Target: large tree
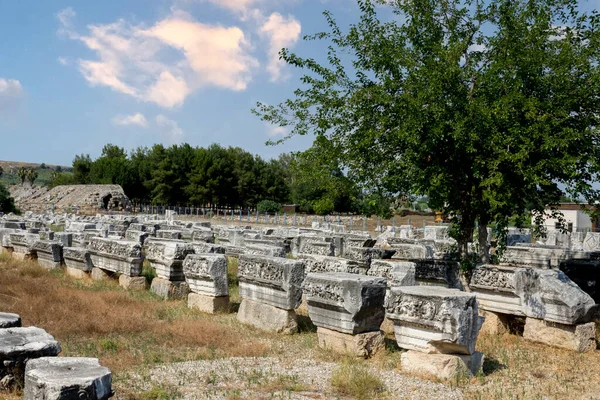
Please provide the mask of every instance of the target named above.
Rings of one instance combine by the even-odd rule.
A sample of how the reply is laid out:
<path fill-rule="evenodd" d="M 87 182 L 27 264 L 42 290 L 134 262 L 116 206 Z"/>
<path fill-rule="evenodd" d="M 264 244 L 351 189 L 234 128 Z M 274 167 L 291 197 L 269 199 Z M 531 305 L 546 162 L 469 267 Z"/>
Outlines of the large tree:
<path fill-rule="evenodd" d="M 291 136 L 311 134 L 331 144 L 331 157 L 338 158 L 349 171 L 365 183 L 382 187 L 394 193 L 428 196 L 430 206 L 454 216 L 461 251 L 464 256 L 478 221 L 482 259 L 487 262 L 486 226 L 494 221 L 506 226 L 508 216 L 522 215 L 528 210 L 543 211 L 547 204 L 556 204 L 564 191 L 572 197 L 595 201 L 599 193 L 592 183 L 598 180 L 600 97 L 600 17 L 597 12 L 582 12 L 576 0 L 461 0 L 447 1 L 425 0 L 358 0 L 361 20 L 344 31 L 331 14 L 325 13 L 330 30 L 304 39 L 329 41 L 328 52 L 321 61 L 296 55 L 285 49 L 280 54 L 287 63 L 306 71 L 302 79 L 303 86 L 294 92 L 294 97 L 277 106 L 259 103 L 254 111 L 264 120 L 280 126 L 291 127 Z"/>

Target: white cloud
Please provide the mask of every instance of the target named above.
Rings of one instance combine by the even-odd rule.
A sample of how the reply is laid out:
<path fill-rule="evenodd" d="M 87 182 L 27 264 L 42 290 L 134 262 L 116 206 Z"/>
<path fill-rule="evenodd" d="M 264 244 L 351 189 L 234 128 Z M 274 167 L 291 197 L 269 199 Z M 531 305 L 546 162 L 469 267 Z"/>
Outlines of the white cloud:
<path fill-rule="evenodd" d="M 289 133 L 287 128 L 282 127 L 273 125 L 269 125 L 267 133 L 269 137 L 284 136 L 285 136 Z"/>
<path fill-rule="evenodd" d="M 24 94 L 23 88 L 21 84 L 18 80 L 0 78 L 0 114 L 14 111 L 19 104 Z"/>
<path fill-rule="evenodd" d="M 167 140 L 172 144 L 180 142 L 183 136 L 183 131 L 178 125 L 176 121 L 169 119 L 161 114 L 156 116 L 155 121 L 157 125 L 160 129 L 160 134 Z"/>
<path fill-rule="evenodd" d="M 70 7 L 64 9 L 57 13 L 57 17 L 61 24 L 62 25 L 66 28 L 68 28 L 72 26 L 72 20 L 76 15 L 75 11 Z"/>
<path fill-rule="evenodd" d="M 140 113 L 135 114 L 126 116 L 120 115 L 117 116 L 112 119 L 113 124 L 123 126 L 136 125 L 144 128 L 148 126 L 148 122 L 144 115 Z"/>
<path fill-rule="evenodd" d="M 66 66 L 70 64 L 69 59 L 65 57 L 58 57 L 57 60 L 60 64 Z"/>
<path fill-rule="evenodd" d="M 238 12 L 243 13 L 250 9 L 251 6 L 261 1 L 262 0 L 207 0 L 207 1 L 216 5 L 220 7 L 228 9 L 234 12 Z"/>
<path fill-rule="evenodd" d="M 272 13 L 260 28 L 261 35 L 267 37 L 269 41 L 269 48 L 268 53 L 270 58 L 267 69 L 271 76 L 271 81 L 279 81 L 282 77 L 281 72 L 285 62 L 280 59 L 279 53 L 282 48 L 289 47 L 296 43 L 299 40 L 301 32 L 301 25 L 299 21 L 292 16 L 285 17 L 278 13 Z"/>
<path fill-rule="evenodd" d="M 103 86 L 143 101 L 155 103 L 162 107 L 169 108 L 181 105 L 192 92 L 206 86 L 213 86 L 236 91 L 245 90 L 251 80 L 252 70 L 258 66 L 258 61 L 249 54 L 250 46 L 241 28 L 205 24 L 197 22 L 186 12 L 174 11 L 170 16 L 149 27 L 129 24 L 124 20 L 104 25 L 88 25 L 88 35 L 80 35 L 72 29 L 69 18 L 65 21 L 62 11 L 58 16 L 62 30 L 68 31 L 68 37 L 81 42 L 97 54 L 97 59 L 79 59 L 77 64 L 82 75 L 93 86 Z"/>

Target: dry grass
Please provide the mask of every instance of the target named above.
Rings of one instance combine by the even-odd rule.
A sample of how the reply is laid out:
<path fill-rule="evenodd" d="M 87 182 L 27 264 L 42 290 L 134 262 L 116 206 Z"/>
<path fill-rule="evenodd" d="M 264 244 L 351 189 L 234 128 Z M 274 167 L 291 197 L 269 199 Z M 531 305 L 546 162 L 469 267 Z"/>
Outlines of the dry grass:
<path fill-rule="evenodd" d="M 335 393 L 339 395 L 346 396 L 359 400 L 364 400 L 376 398 L 385 392 L 385 386 L 381 380 L 376 376 L 371 371 L 364 361 L 359 360 L 355 358 L 346 358 L 341 363 L 333 372 L 330 381 L 332 387 Z"/>

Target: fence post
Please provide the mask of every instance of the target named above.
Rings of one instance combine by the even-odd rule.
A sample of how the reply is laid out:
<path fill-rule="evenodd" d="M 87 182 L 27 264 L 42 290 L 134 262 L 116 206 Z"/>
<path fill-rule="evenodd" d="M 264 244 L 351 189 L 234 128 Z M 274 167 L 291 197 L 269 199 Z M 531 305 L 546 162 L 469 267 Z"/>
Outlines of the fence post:
<path fill-rule="evenodd" d="M 341 224 L 341 217 L 339 214 L 337 220 L 338 225 Z"/>
<path fill-rule="evenodd" d="M 297 216 L 296 213 L 294 213 L 293 226 L 296 227 L 296 220 Z"/>
<path fill-rule="evenodd" d="M 353 229 L 353 218 L 351 214 L 350 219 L 350 231 L 354 230 Z"/>
<path fill-rule="evenodd" d="M 365 231 L 366 233 L 367 229 L 366 216 L 363 216 L 363 231 Z"/>
<path fill-rule="evenodd" d="M 284 213 L 284 226 L 287 226 L 287 213 Z"/>
<path fill-rule="evenodd" d="M 257 209 L 256 214 L 256 222 L 258 225 L 259 221 L 259 212 Z"/>
<path fill-rule="evenodd" d="M 396 229 L 395 216 L 392 220 L 392 231 L 395 235 Z"/>
<path fill-rule="evenodd" d="M 380 218 L 378 216 L 377 219 L 377 229 L 376 227 L 377 232 L 381 232 Z"/>

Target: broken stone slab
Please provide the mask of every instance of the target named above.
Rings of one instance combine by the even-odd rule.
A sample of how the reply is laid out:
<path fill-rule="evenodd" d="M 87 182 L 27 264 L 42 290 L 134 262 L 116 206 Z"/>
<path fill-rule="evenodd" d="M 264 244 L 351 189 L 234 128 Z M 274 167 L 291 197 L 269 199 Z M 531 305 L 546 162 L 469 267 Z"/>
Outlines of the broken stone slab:
<path fill-rule="evenodd" d="M 35 259 L 36 254 L 32 247 L 36 241 L 39 241 L 39 235 L 35 234 L 15 232 L 9 235 L 12 248 L 13 248 L 13 258 L 21 260 L 28 259 Z"/>
<path fill-rule="evenodd" d="M 309 254 L 329 256 L 335 256 L 335 246 L 331 237 L 320 237 L 318 236 L 305 234 L 296 237 L 292 239 L 291 248 L 292 255 L 296 258 L 298 254 Z"/>
<path fill-rule="evenodd" d="M 565 248 L 553 247 L 544 247 L 529 245 L 519 245 L 515 246 L 508 246 L 503 253 L 501 262 L 506 265 L 530 267 L 541 268 L 558 268 L 561 262 L 567 260 L 569 257 L 569 250 Z"/>
<path fill-rule="evenodd" d="M 64 232 L 57 232 L 53 234 L 55 235 L 53 240 L 58 242 L 62 244 L 64 248 L 65 247 L 72 247 L 73 239 L 73 235 L 72 233 Z"/>
<path fill-rule="evenodd" d="M 123 289 L 133 291 L 144 291 L 148 289 L 148 284 L 146 278 L 142 276 L 136 276 L 132 277 L 127 275 L 121 274 L 118 279 L 119 284 Z"/>
<path fill-rule="evenodd" d="M 348 273 L 365 275 L 368 269 L 362 264 L 352 260 L 336 257 L 315 255 L 311 254 L 298 254 L 298 259 L 304 261 L 306 266 L 304 271 L 308 273 L 343 272 Z"/>
<path fill-rule="evenodd" d="M 245 245 L 245 254 L 254 255 L 260 255 L 273 257 L 277 257 L 286 258 L 286 252 L 284 247 L 280 247 L 269 245 L 246 244 Z"/>
<path fill-rule="evenodd" d="M 73 399 L 104 400 L 113 396 L 112 385 L 112 376 L 110 370 L 100 365 L 98 359 L 93 358 L 65 357 L 44 357 L 29 361 L 26 366 L 25 375 L 24 400 L 69 400 Z"/>
<path fill-rule="evenodd" d="M 188 308 L 195 309 L 203 312 L 212 314 L 219 313 L 225 313 L 229 311 L 230 303 L 229 296 L 221 296 L 219 297 L 209 296 L 197 293 L 189 293 L 188 298 Z"/>
<path fill-rule="evenodd" d="M 296 317 L 296 313 L 292 310 L 287 310 L 263 303 L 251 300 L 247 298 L 243 298 L 237 314 L 237 318 L 240 323 L 252 326 L 263 331 L 286 334 L 293 334 L 298 331 L 298 327 Z"/>
<path fill-rule="evenodd" d="M 337 353 L 364 358 L 369 358 L 385 347 L 384 334 L 380 331 L 372 331 L 353 335 L 332 330 L 321 327 L 317 327 L 317 336 L 319 347 L 325 349 L 333 351 Z"/>
<path fill-rule="evenodd" d="M 143 259 L 141 245 L 136 242 L 109 239 L 95 237 L 90 239 L 88 246 L 92 263 L 94 267 L 134 277 L 141 275 Z"/>
<path fill-rule="evenodd" d="M 414 262 L 404 261 L 380 260 L 373 260 L 369 269 L 366 275 L 386 278 L 387 282 L 387 288 L 398 286 L 413 286 L 417 285 L 416 276 L 416 267 Z"/>
<path fill-rule="evenodd" d="M 360 247 L 346 247 L 344 253 L 344 257 L 358 262 L 362 263 L 368 267 L 370 267 L 372 260 L 377 259 L 391 259 L 394 254 L 395 254 L 395 250 L 387 249 L 372 248 Z"/>
<path fill-rule="evenodd" d="M 459 275 L 459 267 L 457 262 L 448 260 L 428 260 L 412 260 L 415 264 L 415 277 L 419 285 L 434 286 L 439 286 L 449 288 L 462 289 L 462 286 Z"/>
<path fill-rule="evenodd" d="M 416 286 L 392 287 L 386 300 L 386 316 L 394 322 L 396 341 L 401 348 L 428 353 L 461 354 L 474 354 L 476 342 L 481 323 L 475 295 L 457 290 L 437 287 Z"/>
<path fill-rule="evenodd" d="M 228 296 L 227 260 L 225 256 L 221 254 L 190 254 L 184 259 L 183 268 L 185 279 L 192 292 L 206 296 L 215 297 L 221 297 Z"/>
<path fill-rule="evenodd" d="M 455 380 L 460 377 L 469 378 L 479 373 L 483 366 L 484 356 L 481 352 L 476 352 L 470 355 L 436 354 L 427 354 L 416 351 L 410 350 L 401 354 L 401 362 L 403 372 L 419 375 L 429 375 L 442 380 Z"/>
<path fill-rule="evenodd" d="M 21 327 L 22 321 L 21 322 L 21 317 L 17 314 L 0 312 L 0 329 L 3 329 L 17 327 Z"/>
<path fill-rule="evenodd" d="M 507 246 L 514 246 L 519 243 L 531 243 L 531 236 L 530 234 L 518 233 L 509 233 L 507 236 Z"/>
<path fill-rule="evenodd" d="M 449 227 L 445 226 L 425 226 L 424 229 L 424 239 L 431 240 L 447 240 L 450 238 L 449 233 Z"/>
<path fill-rule="evenodd" d="M 590 252 L 599 252 L 600 250 L 600 233 L 596 232 L 588 232 L 585 236 L 582 247 L 583 251 Z"/>
<path fill-rule="evenodd" d="M 68 268 L 80 270 L 84 272 L 91 272 L 93 267 L 90 256 L 89 252 L 87 249 L 80 247 L 63 247 L 63 257 L 65 264 Z"/>
<path fill-rule="evenodd" d="M 162 229 L 156 231 L 156 237 L 160 239 L 175 239 L 179 240 L 182 239 L 182 231 L 178 230 L 166 230 Z"/>
<path fill-rule="evenodd" d="M 480 330 L 480 333 L 484 333 L 490 335 L 502 335 L 509 332 L 510 316 L 511 315 L 485 310 L 480 309 L 480 315 L 485 319 Z"/>
<path fill-rule="evenodd" d="M 378 331 L 385 315 L 384 304 L 386 289 L 386 278 L 370 277 L 362 275 L 343 273 L 309 273 L 303 283 L 303 290 L 307 301 L 309 317 L 316 326 L 352 335 L 367 332 Z"/>
<path fill-rule="evenodd" d="M 190 291 L 189 285 L 184 281 L 172 281 L 158 277 L 157 277 L 152 280 L 150 291 L 160 297 L 166 300 L 175 300 L 186 299 Z"/>
<path fill-rule="evenodd" d="M 210 243 L 197 242 L 193 242 L 192 245 L 195 254 L 205 254 L 209 253 L 222 254 L 226 254 L 226 248 L 222 246 Z"/>
<path fill-rule="evenodd" d="M 481 265 L 475 269 L 470 286 L 473 293 L 477 295 L 482 309 L 506 314 L 521 315 L 567 325 L 581 324 L 590 321 L 598 308 L 593 299 L 566 276 L 562 271 L 533 268 L 515 268 L 500 266 Z"/>
<path fill-rule="evenodd" d="M 569 278 L 593 299 L 598 305 L 600 302 L 600 260 L 580 259 L 572 259 L 560 263 L 560 270 L 564 272 Z"/>
<path fill-rule="evenodd" d="M 36 254 L 39 265 L 47 269 L 52 269 L 59 268 L 63 263 L 63 248 L 62 244 L 54 241 L 38 240 L 32 245 L 32 249 Z"/>
<path fill-rule="evenodd" d="M 148 232 L 129 229 L 125 232 L 125 240 L 130 241 L 138 242 L 139 243 L 143 246 L 145 242 L 149 235 Z"/>
<path fill-rule="evenodd" d="M 35 327 L 16 327 L 12 328 L 0 329 L 0 381 L 7 382 L 12 382 L 11 386 L 18 387 L 23 387 L 25 369 L 25 365 L 29 360 L 41 357 L 53 357 L 58 355 L 61 350 L 60 344 L 49 334 L 45 330 Z"/>
<path fill-rule="evenodd" d="M 565 325 L 528 317 L 526 320 L 523 336 L 526 339 L 534 342 L 541 343 L 554 347 L 562 348 L 578 352 L 586 352 L 596 350 L 596 327 L 594 322 L 589 322 L 584 324 L 572 325 Z"/>
<path fill-rule="evenodd" d="M 433 247 L 424 244 L 410 243 L 405 243 L 406 239 L 387 238 L 388 244 L 392 250 L 396 250 L 393 258 L 397 259 L 406 260 L 413 260 L 434 259 L 434 251 Z"/>
<path fill-rule="evenodd" d="M 183 262 L 188 255 L 195 253 L 192 244 L 181 241 L 157 241 L 150 241 L 146 247 L 146 259 L 150 260 L 150 265 L 154 268 L 158 277 L 170 281 L 184 281 Z"/>
<path fill-rule="evenodd" d="M 250 255 L 239 255 L 238 276 L 240 297 L 280 308 L 284 310 L 293 310 L 300 305 L 302 294 L 302 284 L 305 274 L 305 265 L 303 261 L 274 257 Z"/>
<path fill-rule="evenodd" d="M 192 242 L 214 243 L 215 241 L 215 236 L 211 229 L 208 227 L 195 227 L 193 228 L 192 237 Z"/>

